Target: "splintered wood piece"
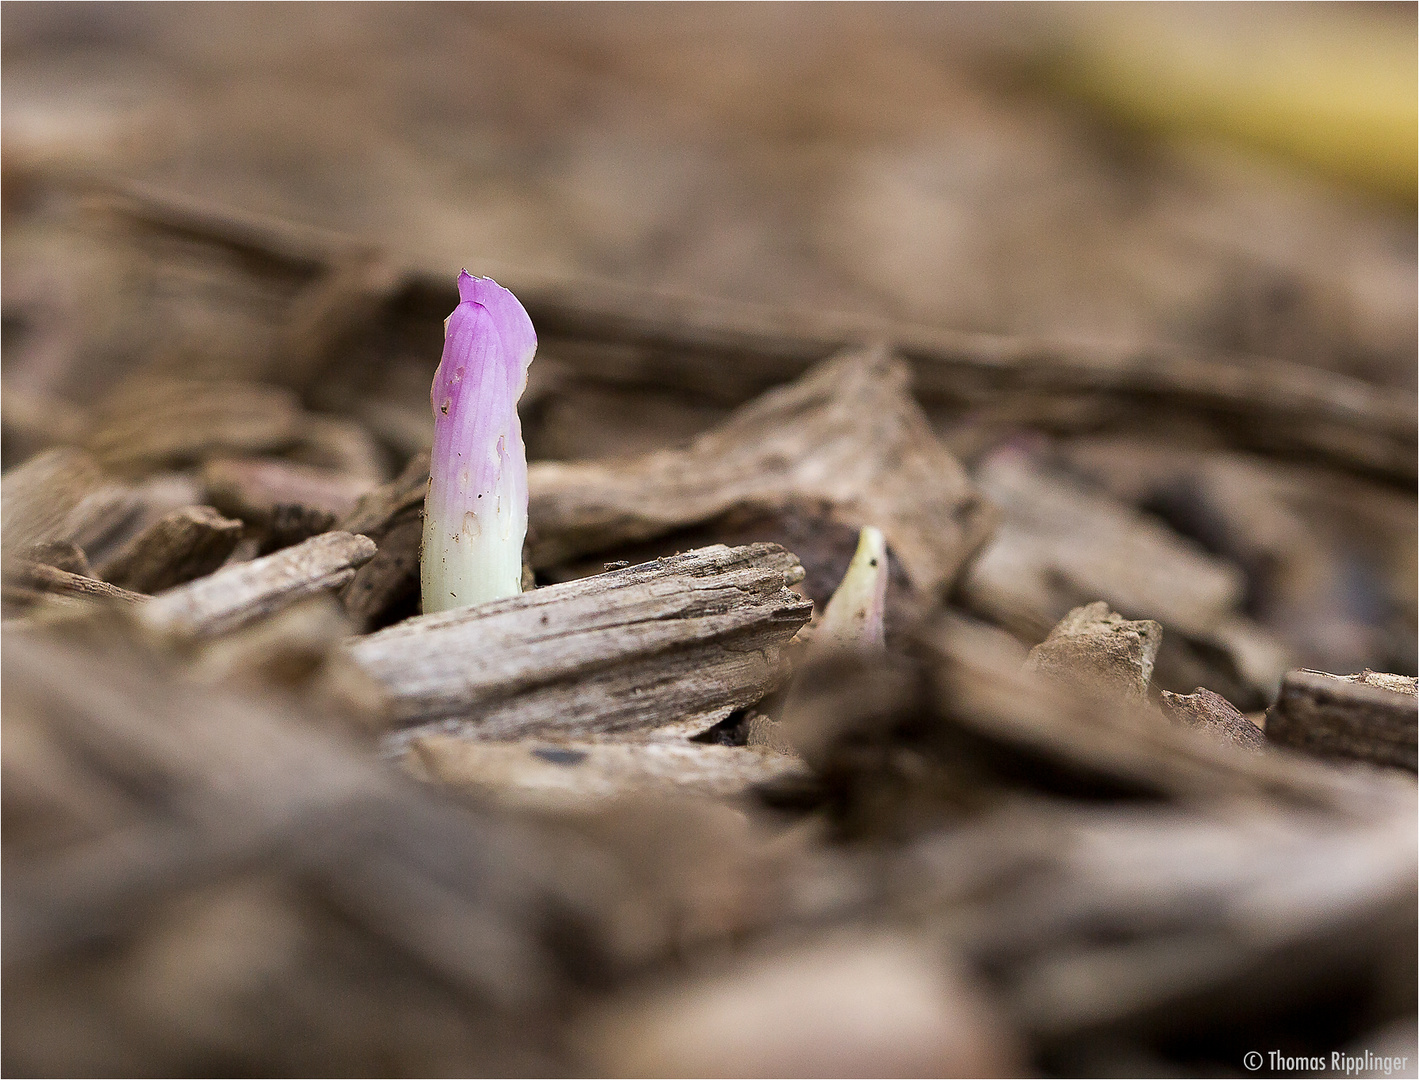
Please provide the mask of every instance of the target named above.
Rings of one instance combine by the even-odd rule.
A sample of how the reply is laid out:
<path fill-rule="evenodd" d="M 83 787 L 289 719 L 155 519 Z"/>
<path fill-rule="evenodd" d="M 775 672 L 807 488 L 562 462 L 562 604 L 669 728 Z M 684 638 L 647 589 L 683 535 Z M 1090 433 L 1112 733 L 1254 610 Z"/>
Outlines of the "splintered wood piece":
<path fill-rule="evenodd" d="M 265 967 L 270 993 L 316 1005 L 347 980 L 355 1001 L 375 970 L 440 1009 L 457 1008 L 457 1025 L 515 1007 L 528 1019 L 559 986 L 542 919 L 544 900 L 557 898 L 557 866 L 533 833 L 443 801 L 373 761 L 355 746 L 308 723 L 309 710 L 277 697 L 191 683 L 177 665 L 113 639 L 91 645 L 9 630 L 4 639 L 6 829 L 26 832 L 17 846 L 6 833 L 4 953 L 6 983 L 38 1018 L 56 1017 L 55 1002 L 34 991 L 59 978 L 64 1000 L 96 1018 L 121 1007 L 103 987 L 131 985 L 132 956 L 185 954 L 193 945 L 240 939 L 244 951 L 274 947 L 283 960 Z M 170 1072 L 189 1072 L 177 1063 L 200 1058 L 210 1027 L 174 1042 L 187 1001 L 167 997 L 150 1019 L 131 1019 L 123 1030 L 153 1032 Z M 204 998 L 195 1007 L 207 1022 L 232 1026 L 250 1053 L 286 1061 L 289 1040 L 235 1003 Z M 229 938 L 229 921 L 175 917 L 214 898 L 240 899 L 252 880 L 270 885 L 271 900 Z M 157 977 L 190 987 L 199 971 L 208 986 L 241 972 L 242 960 L 209 954 Z M 349 1040 L 348 1015 L 307 1014 L 302 1031 L 333 1052 Z M 77 1060 L 129 1060 L 110 1036 L 100 1034 Z M 339 959 L 328 967 L 291 941 L 340 941 Z M 401 990 L 391 988 L 360 1007 L 400 1010 Z M 101 958 L 91 955 L 95 933 L 126 944 Z M 56 1061 L 54 1049 L 16 1039 L 41 1060 Z M 110 977 L 96 981 L 77 973 L 101 970 Z M 55 817 L 68 828 L 44 831 Z"/>
<path fill-rule="evenodd" d="M 137 484 L 117 483 L 103 473 L 89 453 L 67 447 L 44 452 L 5 474 L 3 482 L 3 537 L 0 542 L 7 559 L 19 555 L 32 545 L 51 542 L 72 543 L 82 549 L 92 565 L 102 562 L 117 547 L 169 511 L 201 500 L 199 490 L 189 477 L 174 473 L 156 474 Z"/>
<path fill-rule="evenodd" d="M 995 516 L 935 434 L 908 390 L 909 369 L 881 349 L 848 353 L 818 367 L 796 383 L 773 390 L 736 411 L 726 422 L 700 436 L 687 449 L 662 451 L 624 462 L 535 463 L 530 467 L 529 562 L 539 570 L 612 545 L 643 540 L 709 520 L 739 505 L 820 499 L 828 501 L 847 522 L 880 527 L 914 587 L 931 596 L 945 591 L 963 564 L 988 537 Z"/>
<path fill-rule="evenodd" d="M 965 571 L 958 595 L 966 608 L 1030 641 L 1041 641 L 1060 618 L 1078 605 L 1102 599 L 1129 619 L 1156 619 L 1167 633 L 1157 660 L 1156 682 L 1176 691 L 1200 684 L 1224 687 L 1234 699 L 1260 709 L 1269 701 L 1291 661 L 1284 646 L 1260 625 L 1240 613 L 1246 581 L 1240 567 L 1211 555 L 1158 521 L 1069 476 L 1043 468 L 1013 446 L 990 456 L 975 473 L 983 493 L 1001 508 L 1003 518 L 991 541 Z"/>
<path fill-rule="evenodd" d="M 1080 686 L 1104 690 L 1141 704 L 1147 700 L 1147 692 L 1162 636 L 1162 627 L 1153 620 L 1130 621 L 1111 611 L 1106 603 L 1100 601 L 1074 609 L 1057 624 L 1046 639 L 1031 650 L 1026 666 L 1030 670 Z"/>
<path fill-rule="evenodd" d="M 1266 740 L 1327 758 L 1350 758 L 1419 771 L 1419 722 L 1414 678 L 1371 672 L 1345 677 L 1305 670 L 1287 673 L 1278 700 L 1266 716 Z"/>
<path fill-rule="evenodd" d="M 155 593 L 210 573 L 222 565 L 240 540 L 243 530 L 243 522 L 224 517 L 210 506 L 190 506 L 171 512 L 135 537 L 101 565 L 98 576 L 116 585 L 144 593 Z"/>
<path fill-rule="evenodd" d="M 358 570 L 354 578 L 340 595 L 347 612 L 362 629 L 373 629 L 386 621 L 389 614 L 401 606 L 416 601 L 419 587 L 419 561 L 422 536 L 422 508 L 429 477 L 430 455 L 426 450 L 414 456 L 399 477 L 363 496 L 353 510 L 339 525 L 345 531 L 366 535 L 377 544 L 378 550 L 373 559 Z"/>
<path fill-rule="evenodd" d="M 780 684 L 785 674 L 782 648 L 811 615 L 811 603 L 787 588 L 803 577 L 797 558 L 776 545 L 758 544 L 732 549 L 718 545 L 468 608 L 413 618 L 349 644 L 353 658 L 380 681 L 394 698 L 397 717 L 405 725 L 445 722 L 459 733 L 495 739 L 554 732 L 568 736 L 652 728 L 711 710 L 749 705 Z"/>
<path fill-rule="evenodd" d="M 240 627 L 281 609 L 303 597 L 344 586 L 354 575 L 356 569 L 375 555 L 375 544 L 367 538 L 343 532 L 329 532 L 268 556 L 227 567 L 215 573 L 164 592 L 138 609 L 144 623 L 162 631 L 197 637 L 213 636 Z"/>
<path fill-rule="evenodd" d="M 1241 604 L 1245 583 L 1241 571 L 1101 491 L 1093 491 L 1067 476 L 1045 471 L 1021 452 L 1010 447 L 989 457 L 975 473 L 980 488 L 1002 511 L 1001 526 L 963 579 L 963 593 L 970 607 L 1029 637 L 1040 638 L 1077 603 L 1102 599 L 1127 616 L 1152 618 L 1188 634 L 1204 634 L 1226 621 Z"/>
<path fill-rule="evenodd" d="M 86 446 L 100 463 L 119 472 L 142 472 L 165 466 L 189 464 L 217 454 L 250 453 L 277 449 L 297 441 L 302 429 L 302 409 L 294 394 L 283 388 L 262 384 L 238 382 L 143 379 L 116 390 L 100 405 Z"/>
<path fill-rule="evenodd" d="M 1265 746 L 1265 737 L 1260 729 L 1223 697 L 1200 686 L 1191 696 L 1162 691 L 1161 696 L 1164 708 L 1170 717 L 1185 727 L 1210 733 L 1244 749 L 1259 750 Z"/>
<path fill-rule="evenodd" d="M 224 458 L 207 462 L 200 473 L 213 505 L 229 516 L 260 522 L 269 519 L 278 506 L 293 505 L 317 509 L 335 521 L 349 514 L 359 500 L 371 487 L 369 481 L 332 470 L 271 458 Z"/>
<path fill-rule="evenodd" d="M 661 792 L 730 797 L 742 795 L 758 784 L 806 773 L 802 761 L 786 754 L 743 747 L 716 746 L 686 741 L 615 742 L 582 740 L 547 742 L 492 743 L 431 734 L 413 740 L 404 763 L 417 777 L 510 806 L 579 809 L 632 794 Z"/>
<path fill-rule="evenodd" d="M 1301 806 L 1336 808 L 1369 799 L 1367 780 L 1288 755 L 1238 754 L 1231 746 L 1176 725 L 1160 722 L 1155 712 L 1122 702 L 1109 709 L 1071 693 L 1058 683 L 1043 683 L 989 643 L 942 625 L 923 632 L 920 644 L 930 664 L 933 706 L 944 719 L 943 730 L 960 728 L 1016 757 L 1022 768 L 1039 782 L 1051 775 L 1067 789 L 1173 798 L 1186 802 L 1240 796 Z M 820 690 L 824 711 L 862 709 L 845 703 L 835 704 L 831 684 Z M 843 694 L 852 676 L 823 673 L 824 679 L 842 684 L 836 693 Z M 967 754 L 950 769 L 969 772 L 971 757 Z M 944 745 L 954 754 L 960 751 L 949 739 Z M 994 757 L 985 760 L 986 770 L 995 769 Z M 897 709 L 910 715 L 909 705 Z"/>
<path fill-rule="evenodd" d="M 104 581 L 81 575 L 39 562 L 21 562 L 12 571 L 7 581 L 7 586 L 11 585 L 36 592 L 91 599 L 117 600 L 127 603 L 135 603 L 149 599 L 145 594 L 128 590 Z"/>
<path fill-rule="evenodd" d="M 66 521 L 79 502 L 104 481 L 101 472 L 91 456 L 74 448 L 63 447 L 43 452 L 5 473 L 0 485 L 0 501 L 4 505 L 2 545 L 7 555 L 17 554 L 31 545 L 53 541 L 73 540 L 66 534 Z"/>
<path fill-rule="evenodd" d="M 99 575 L 93 573 L 88 560 L 80 546 L 69 540 L 55 540 L 29 546 L 21 553 L 23 558 L 31 562 L 43 564 L 81 576 L 92 578 Z"/>
<path fill-rule="evenodd" d="M 371 489 L 371 481 L 325 469 L 271 458 L 220 459 L 206 463 L 201 473 L 211 502 L 222 512 L 249 523 L 260 554 L 269 553 L 334 529 L 337 521 L 351 511 L 360 497 Z"/>
<path fill-rule="evenodd" d="M 1352 376 L 1271 358 L 1229 356 L 1162 342 L 1108 344 L 1018 335 L 972 333 L 843 313 L 781 309 L 728 300 L 672 295 L 597 282 L 512 284 L 535 322 L 544 348 L 569 366 L 606 381 L 687 389 L 735 404 L 788 380 L 841 349 L 865 342 L 884 342 L 913 365 L 917 393 L 927 405 L 959 409 L 1035 395 L 1047 402 L 1081 396 L 1137 414 L 1150 409 L 1190 414 L 1242 445 L 1327 459 L 1351 470 L 1373 472 L 1412 483 L 1415 476 L 1415 402 Z M 1083 409 L 1075 428 L 1096 423 L 1098 407 Z M 422 279 L 425 288 L 441 295 L 451 292 L 446 283 Z"/>

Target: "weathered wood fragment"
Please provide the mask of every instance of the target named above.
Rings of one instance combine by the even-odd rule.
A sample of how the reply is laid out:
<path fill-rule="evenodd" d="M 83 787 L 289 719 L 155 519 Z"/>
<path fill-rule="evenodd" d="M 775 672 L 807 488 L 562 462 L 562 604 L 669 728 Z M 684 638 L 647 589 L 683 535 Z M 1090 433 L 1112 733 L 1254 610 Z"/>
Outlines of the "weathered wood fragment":
<path fill-rule="evenodd" d="M 1411 481 L 1415 475 L 1415 403 L 1356 378 L 1271 358 L 1228 356 L 1161 342 L 1115 344 L 956 331 L 843 313 L 778 309 L 735 301 L 672 295 L 601 283 L 563 282 L 517 287 L 547 349 L 570 366 L 608 381 L 687 388 L 736 404 L 780 382 L 786 382 L 842 348 L 866 342 L 884 342 L 913 365 L 918 394 L 928 406 L 969 407 L 1034 395 L 1044 402 L 1088 398 L 1093 407 L 1073 408 L 1075 429 L 1095 426 L 1102 406 L 1137 416 L 1151 408 L 1192 414 L 1239 444 L 1326 458 L 1342 466 Z M 1038 417 L 1070 431 L 1070 417 L 1056 409 Z M 427 280 L 425 288 L 450 293 L 446 283 Z"/>
<path fill-rule="evenodd" d="M 983 462 L 975 476 L 984 494 L 1002 508 L 1003 519 L 994 536 L 964 573 L 959 596 L 968 610 L 1006 627 L 1027 641 L 1043 639 L 1053 625 L 1074 607 L 1100 599 L 1129 619 L 1156 619 L 1167 632 L 1158 657 L 1157 681 L 1177 691 L 1202 683 L 1225 689 L 1229 698 L 1260 708 L 1268 701 L 1290 661 L 1282 645 L 1240 611 L 1245 583 L 1240 567 L 1211 555 L 1157 521 L 1065 475 L 1041 468 L 1019 449 L 1006 448 Z"/>
<path fill-rule="evenodd" d="M 102 575 L 95 575 L 84 552 L 80 546 L 69 540 L 55 540 L 32 545 L 22 551 L 21 556 L 30 562 L 39 563 L 85 577 L 94 578 Z"/>
<path fill-rule="evenodd" d="M 642 793 L 691 794 L 725 797 L 742 796 L 758 784 L 804 773 L 803 762 L 786 754 L 743 747 L 718 746 L 686 741 L 669 741 L 523 740 L 513 743 L 494 743 L 442 735 L 428 735 L 412 740 L 404 763 L 416 776 L 502 805 L 547 809 L 586 809 L 605 801 Z"/>
<path fill-rule="evenodd" d="M 201 486 L 189 474 L 175 472 L 153 474 L 132 485 L 105 484 L 86 498 L 70 516 L 67 528 L 74 541 L 84 549 L 93 564 L 102 563 L 126 543 L 170 512 L 202 502 Z"/>
<path fill-rule="evenodd" d="M 295 396 L 283 388 L 262 384 L 235 382 L 144 379 L 119 388 L 100 404 L 86 446 L 101 464 L 118 472 L 142 472 L 165 466 L 189 464 L 217 454 L 242 454 L 277 449 L 295 442 L 302 431 L 302 410 Z"/>
<path fill-rule="evenodd" d="M 1261 730 L 1222 696 L 1199 686 L 1190 696 L 1161 691 L 1163 707 L 1169 716 L 1184 727 L 1207 732 L 1243 749 L 1260 751 L 1267 741 Z"/>
<path fill-rule="evenodd" d="M 1374 672 L 1345 676 L 1302 670 L 1287 673 L 1277 701 L 1266 716 L 1266 740 L 1327 758 L 1350 758 L 1419 771 L 1419 724 L 1414 678 Z"/>
<path fill-rule="evenodd" d="M 422 509 L 429 476 L 429 454 L 425 451 L 414 456 L 399 477 L 363 496 L 352 511 L 339 525 L 343 530 L 367 536 L 377 544 L 378 550 L 373 559 L 358 570 L 354 578 L 340 594 L 346 610 L 361 629 L 374 629 L 388 622 L 390 615 L 404 607 L 412 608 L 417 603 L 419 587 L 419 561 L 422 536 Z"/>
<path fill-rule="evenodd" d="M 5 752 L 4 969 L 9 1017 L 23 1017 L 26 1031 L 6 1034 L 6 1059 L 22 1071 L 101 1072 L 117 1063 L 122 1071 L 199 1072 L 216 1039 L 281 1074 L 319 1071 L 336 1061 L 343 1072 L 378 1072 L 380 1059 L 425 1062 L 438 1071 L 490 1073 L 577 1071 L 526 1053 L 537 1045 L 540 1010 L 561 987 L 542 920 L 555 893 L 555 866 L 527 831 L 437 799 L 311 723 L 310 705 L 193 683 L 164 658 L 108 640 L 98 647 L 10 630 L 4 640 Z M 287 1020 L 270 1017 L 273 999 L 299 1011 L 301 1037 L 292 1040 Z M 102 1029 L 55 1042 L 53 1031 L 73 1031 L 74 1010 Z M 187 989 L 158 992 L 136 1013 L 130 1006 L 134 985 Z M 351 1004 L 359 1015 L 386 1017 L 374 1032 L 351 1027 Z M 95 934 L 117 947 L 93 953 Z"/>
<path fill-rule="evenodd" d="M 729 420 L 696 439 L 687 449 L 664 451 L 626 462 L 536 463 L 530 467 L 529 560 L 539 570 L 615 544 L 644 540 L 718 517 L 737 505 L 824 499 L 850 524 L 879 526 L 914 586 L 927 595 L 939 595 L 988 535 L 995 517 L 949 452 L 939 443 L 907 389 L 908 369 L 881 350 L 846 354 L 737 411 Z"/>
<path fill-rule="evenodd" d="M 1247 611 L 1303 656 L 1326 657 L 1326 669 L 1351 672 L 1369 664 L 1402 671 L 1415 662 L 1416 591 L 1413 577 L 1416 543 L 1414 491 L 1295 461 L 1280 461 L 1229 449 L 1199 448 L 1153 434 L 1085 437 L 1054 444 L 1050 451 L 1128 505 L 1149 507 L 1183 533 L 1201 538 L 1210 552 L 1248 569 Z M 1174 690 L 1204 684 L 1230 698 L 1222 686 L 1200 679 Z M 1248 703 L 1260 708 L 1273 702 L 1279 681 L 1262 704 Z M 1356 591 L 1357 575 L 1369 584 Z"/>
<path fill-rule="evenodd" d="M 366 537 L 331 531 L 297 545 L 246 563 L 237 564 L 158 595 L 138 610 L 142 621 L 157 630 L 202 638 L 230 631 L 279 610 L 304 597 L 329 590 L 338 590 L 352 579 L 356 569 L 374 556 L 375 544 Z"/>
<path fill-rule="evenodd" d="M 91 563 L 101 563 L 119 546 L 171 510 L 200 501 L 199 488 L 186 476 L 173 473 L 154 475 L 137 484 L 116 483 L 100 469 L 92 456 L 81 450 L 65 447 L 43 452 L 5 475 L 3 484 L 4 520 L 3 546 L 7 559 L 33 544 L 49 542 L 71 542 L 83 550 Z"/>
<path fill-rule="evenodd" d="M 1009 447 L 990 456 L 976 471 L 977 484 L 1003 512 L 1000 527 L 963 578 L 962 591 L 968 605 L 1026 637 L 1042 638 L 1072 607 L 1101 598 L 1130 618 L 1153 618 L 1184 633 L 1202 634 L 1217 628 L 1235 613 L 1243 596 L 1244 580 L 1239 568 L 1209 555 L 1156 520 L 1149 519 L 1100 491 L 1092 491 L 1070 477 L 1043 469 L 1021 451 Z"/>
<path fill-rule="evenodd" d="M 1130 621 L 1111 611 L 1106 603 L 1099 601 L 1072 610 L 1051 631 L 1046 639 L 1031 650 L 1025 666 L 1030 670 L 1080 687 L 1103 691 L 1139 704 L 1145 703 L 1154 664 L 1163 635 L 1161 626 L 1152 620 Z"/>
<path fill-rule="evenodd" d="M 223 458 L 208 462 L 201 472 L 211 502 L 222 512 L 247 522 L 260 554 L 269 553 L 334 529 L 338 520 L 350 512 L 360 497 L 371 489 L 372 481 L 327 469 L 274 458 Z"/>
<path fill-rule="evenodd" d="M 22 562 L 13 567 L 7 579 L 7 585 L 34 592 L 92 599 L 118 600 L 128 604 L 146 600 L 148 596 L 94 578 L 77 574 L 41 562 Z"/>
<path fill-rule="evenodd" d="M 223 458 L 207 462 L 200 473 L 213 505 L 230 516 L 256 522 L 268 521 L 278 506 L 288 505 L 307 507 L 321 511 L 333 520 L 347 516 L 371 485 L 367 480 L 336 471 L 273 458 Z"/>
<path fill-rule="evenodd" d="M 399 721 L 406 725 L 442 722 L 467 735 L 496 739 L 555 732 L 568 736 L 652 728 L 698 714 L 752 704 L 784 678 L 783 646 L 809 618 L 812 604 L 786 588 L 802 578 L 799 560 L 776 545 L 760 544 L 731 549 L 719 545 L 469 608 L 414 618 L 350 643 L 351 654 L 391 692 Z"/>
<path fill-rule="evenodd" d="M 1070 796 L 1165 799 L 1193 805 L 1213 799 L 1277 802 L 1295 807 L 1336 807 L 1348 801 L 1359 780 L 1291 755 L 1239 755 L 1229 746 L 1165 722 L 1147 707 L 1118 700 L 1102 706 L 1097 696 L 1075 694 L 1068 686 L 1021 669 L 1017 659 L 981 635 L 957 632 L 949 623 L 921 630 L 912 659 L 889 656 L 874 664 L 852 656 L 809 662 L 795 680 L 796 696 L 784 720 L 793 745 L 833 789 L 848 792 L 887 827 L 901 816 L 958 814 L 1018 785 Z"/>
<path fill-rule="evenodd" d="M 7 556 L 16 555 L 29 546 L 46 542 L 73 540 L 66 533 L 66 520 L 83 498 L 102 483 L 102 473 L 90 455 L 70 447 L 61 447 L 38 454 L 19 466 L 6 472 L 0 485 L 0 501 L 4 505 L 2 545 Z"/>
<path fill-rule="evenodd" d="M 224 517 L 210 506 L 192 506 L 173 511 L 136 536 L 100 565 L 98 576 L 116 585 L 139 592 L 155 593 L 213 572 L 225 562 L 240 539 L 244 528 L 241 521 Z"/>

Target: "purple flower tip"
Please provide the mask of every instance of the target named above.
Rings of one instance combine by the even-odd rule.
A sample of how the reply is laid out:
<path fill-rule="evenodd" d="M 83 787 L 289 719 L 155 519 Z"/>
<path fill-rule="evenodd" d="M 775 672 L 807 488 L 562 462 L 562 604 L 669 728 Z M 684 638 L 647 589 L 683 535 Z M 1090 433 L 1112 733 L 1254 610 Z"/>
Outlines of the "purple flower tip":
<path fill-rule="evenodd" d="M 476 278 L 464 271 L 457 278 L 460 302 L 447 321 L 444 352 L 430 389 L 435 425 L 430 487 L 426 500 L 422 575 L 425 612 L 462 606 L 520 592 L 521 552 L 527 518 L 527 471 L 517 407 L 538 342 L 529 316 L 513 294 L 489 278 Z"/>

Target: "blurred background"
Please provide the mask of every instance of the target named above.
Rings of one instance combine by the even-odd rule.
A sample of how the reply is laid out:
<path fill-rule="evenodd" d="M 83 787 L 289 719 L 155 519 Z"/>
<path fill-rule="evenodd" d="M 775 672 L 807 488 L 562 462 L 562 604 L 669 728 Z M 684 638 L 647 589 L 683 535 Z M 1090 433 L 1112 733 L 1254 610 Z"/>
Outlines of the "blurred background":
<path fill-rule="evenodd" d="M 1332 366 L 1409 389 L 1414 386 L 1415 14 L 1413 4 L 1093 5 L 153 5 L 11 4 L 4 7 L 4 148 L 6 213 L 21 214 L 35 177 L 64 173 L 137 179 L 213 203 L 350 232 L 441 273 L 463 266 L 518 275 L 590 275 L 668 289 L 780 304 L 871 310 L 964 329 L 1049 332 L 1089 338 L 1160 337 Z M 6 275 L 24 279 L 25 251 L 9 236 Z"/>

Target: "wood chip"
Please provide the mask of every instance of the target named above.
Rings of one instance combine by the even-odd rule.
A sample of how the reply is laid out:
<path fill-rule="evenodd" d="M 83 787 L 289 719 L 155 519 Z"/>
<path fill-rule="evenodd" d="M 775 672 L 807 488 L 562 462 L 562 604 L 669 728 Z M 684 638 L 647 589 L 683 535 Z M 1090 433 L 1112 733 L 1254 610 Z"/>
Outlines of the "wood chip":
<path fill-rule="evenodd" d="M 230 566 L 216 573 L 169 590 L 143 605 L 138 612 L 143 622 L 158 630 L 196 637 L 207 637 L 230 631 L 279 610 L 300 598 L 328 590 L 337 590 L 354 577 L 355 569 L 373 557 L 376 545 L 366 537 L 332 531 L 310 539 L 298 545 L 252 561 Z"/>
<path fill-rule="evenodd" d="M 1161 691 L 1163 707 L 1171 718 L 1185 727 L 1210 733 L 1236 746 L 1249 750 L 1261 750 L 1266 741 L 1261 729 L 1221 696 L 1200 686 L 1190 696 Z"/>
<path fill-rule="evenodd" d="M 1325 758 L 1349 758 L 1419 771 L 1419 725 L 1417 721 L 1415 680 L 1411 677 L 1369 672 L 1360 675 L 1340 676 L 1301 669 L 1287 674 L 1278 700 L 1266 716 L 1266 740 Z"/>
<path fill-rule="evenodd" d="M 372 487 L 368 480 L 332 470 L 271 458 L 223 458 L 206 462 L 200 474 L 214 506 L 230 516 L 258 522 L 267 521 L 280 505 L 297 505 L 322 511 L 334 521 L 349 515 L 359 499 Z"/>
<path fill-rule="evenodd" d="M 1039 781 L 1057 768 L 1056 780 L 1068 791 L 1107 791 L 1155 795 L 1187 801 L 1215 797 L 1275 800 L 1297 806 L 1340 806 L 1365 782 L 1320 766 L 1282 755 L 1239 755 L 1230 747 L 1158 720 L 1156 713 L 1137 707 L 1104 708 L 1062 690 L 1058 683 L 1045 685 L 991 647 L 983 648 L 973 636 L 960 636 L 945 626 L 922 632 L 921 646 L 934 660 L 930 674 L 934 704 L 948 729 L 957 726 L 993 744 L 1012 747 L 1026 773 Z M 968 769 L 972 754 L 963 754 L 961 764 L 952 768 Z"/>
<path fill-rule="evenodd" d="M 73 542 L 65 540 L 56 540 L 29 546 L 22 553 L 22 557 L 33 563 L 39 563 L 85 577 L 93 578 L 103 576 L 94 574 L 82 548 Z"/>
<path fill-rule="evenodd" d="M 1172 416 L 1186 414 L 1242 445 L 1325 458 L 1351 470 L 1376 472 L 1412 484 L 1415 477 L 1415 402 L 1359 379 L 1314 367 L 1254 355 L 1242 359 L 1164 342 L 1111 344 L 1019 335 L 971 333 L 832 312 L 779 309 L 729 300 L 679 296 L 601 283 L 567 282 L 515 287 L 538 328 L 544 347 L 570 366 L 606 381 L 688 389 L 736 404 L 799 374 L 840 349 L 862 342 L 885 342 L 913 365 L 918 393 L 928 406 L 973 407 L 1035 395 L 1045 403 L 1082 396 L 1092 401 L 1072 423 L 1074 429 L 1095 427 L 1101 406 L 1136 416 L 1151 408 Z M 441 295 L 451 292 L 445 283 L 428 280 L 425 287 Z M 1060 430 L 1072 427 L 1066 415 Z"/>
<path fill-rule="evenodd" d="M 244 526 L 241 521 L 224 517 L 210 506 L 192 506 L 173 511 L 136 536 L 101 565 L 98 576 L 116 585 L 144 593 L 156 593 L 210 573 L 224 563 L 242 536 Z"/>
<path fill-rule="evenodd" d="M 740 504 L 769 504 L 795 499 L 828 501 L 846 522 L 880 527 L 914 587 L 929 595 L 939 595 L 989 534 L 995 516 L 935 434 L 908 391 L 909 369 L 882 350 L 847 353 L 737 411 L 725 423 L 700 436 L 685 450 L 663 451 L 625 462 L 537 463 L 530 467 L 529 561 L 538 570 L 611 545 L 642 540 L 712 519 Z"/>
<path fill-rule="evenodd" d="M 717 546 L 464 609 L 414 618 L 351 643 L 351 655 L 390 691 L 399 719 L 406 725 L 444 722 L 461 733 L 489 738 L 508 738 L 537 733 L 585 734 L 648 729 L 712 710 L 749 705 L 777 686 L 785 675 L 782 647 L 809 618 L 812 604 L 786 588 L 802 578 L 798 559 L 775 545 L 760 544 L 732 549 Z"/>
<path fill-rule="evenodd" d="M 135 603 L 148 600 L 147 596 L 103 581 L 73 573 L 43 563 L 31 562 L 21 564 L 13 570 L 7 582 L 42 593 L 90 599 L 115 600 L 125 603 Z"/>
<path fill-rule="evenodd" d="M 79 450 L 65 447 L 43 452 L 5 473 L 0 485 L 0 499 L 4 505 L 2 544 L 7 553 L 18 553 L 29 546 L 50 541 L 72 539 L 63 535 L 66 519 L 82 498 L 102 482 L 101 472 L 91 456 Z"/>
<path fill-rule="evenodd" d="M 806 773 L 802 762 L 786 754 L 743 747 L 714 746 L 686 741 L 621 742 L 578 740 L 547 742 L 524 740 L 511 744 L 477 741 L 444 735 L 429 735 L 412 740 L 405 762 L 414 775 L 502 805 L 546 809 L 585 809 L 603 802 L 639 793 L 690 794 L 724 797 L 742 796 L 758 784 Z"/>
<path fill-rule="evenodd" d="M 373 487 L 369 480 L 323 468 L 272 458 L 224 458 L 208 462 L 201 472 L 211 502 L 224 513 L 247 522 L 257 542 L 257 552 L 264 555 L 334 529 L 338 520 L 351 512 L 360 497 Z"/>
<path fill-rule="evenodd" d="M 1167 632 L 1158 657 L 1158 682 L 1176 692 L 1200 684 L 1216 686 L 1251 709 L 1265 707 L 1291 660 L 1286 649 L 1261 626 L 1240 613 L 1246 582 L 1240 567 L 1209 554 L 1156 520 L 1070 477 L 1041 467 L 1022 451 L 1010 446 L 985 460 L 975 474 L 984 494 L 1002 508 L 1003 518 L 994 536 L 963 575 L 959 596 L 968 610 L 1007 628 L 1026 641 L 1039 641 L 1073 607 L 1101 599 L 1130 619 L 1156 619 Z"/>
<path fill-rule="evenodd" d="M 1245 583 L 1241 571 L 1111 497 L 1037 465 L 1024 452 L 1009 447 L 985 460 L 975 474 L 980 487 L 1003 511 L 1001 526 L 963 579 L 962 592 L 969 606 L 1028 638 L 1041 639 L 1057 621 L 1078 604 L 1101 599 L 1131 618 L 1155 618 L 1167 628 L 1200 635 L 1230 619 L 1241 604 Z"/>
<path fill-rule="evenodd" d="M 189 464 L 218 454 L 249 453 L 278 449 L 296 441 L 302 432 L 302 410 L 294 394 L 280 387 L 242 382 L 154 380 L 134 382 L 112 393 L 97 410 L 94 428 L 88 436 L 87 447 L 102 465 L 120 472 L 146 472 L 158 467 Z"/>
<path fill-rule="evenodd" d="M 429 479 L 429 453 L 425 451 L 415 455 L 398 478 L 364 495 L 340 525 L 343 530 L 368 536 L 379 546 L 375 557 L 359 570 L 340 595 L 347 612 L 362 631 L 386 626 L 397 614 L 415 614 L 418 605 L 423 502 Z"/>
<path fill-rule="evenodd" d="M 1162 638 L 1162 627 L 1152 620 L 1130 621 L 1111 611 L 1106 603 L 1099 601 L 1073 610 L 1060 621 L 1045 640 L 1031 650 L 1025 666 L 1030 670 L 1080 687 L 1101 690 L 1140 704 L 1145 702 L 1154 664 Z"/>

